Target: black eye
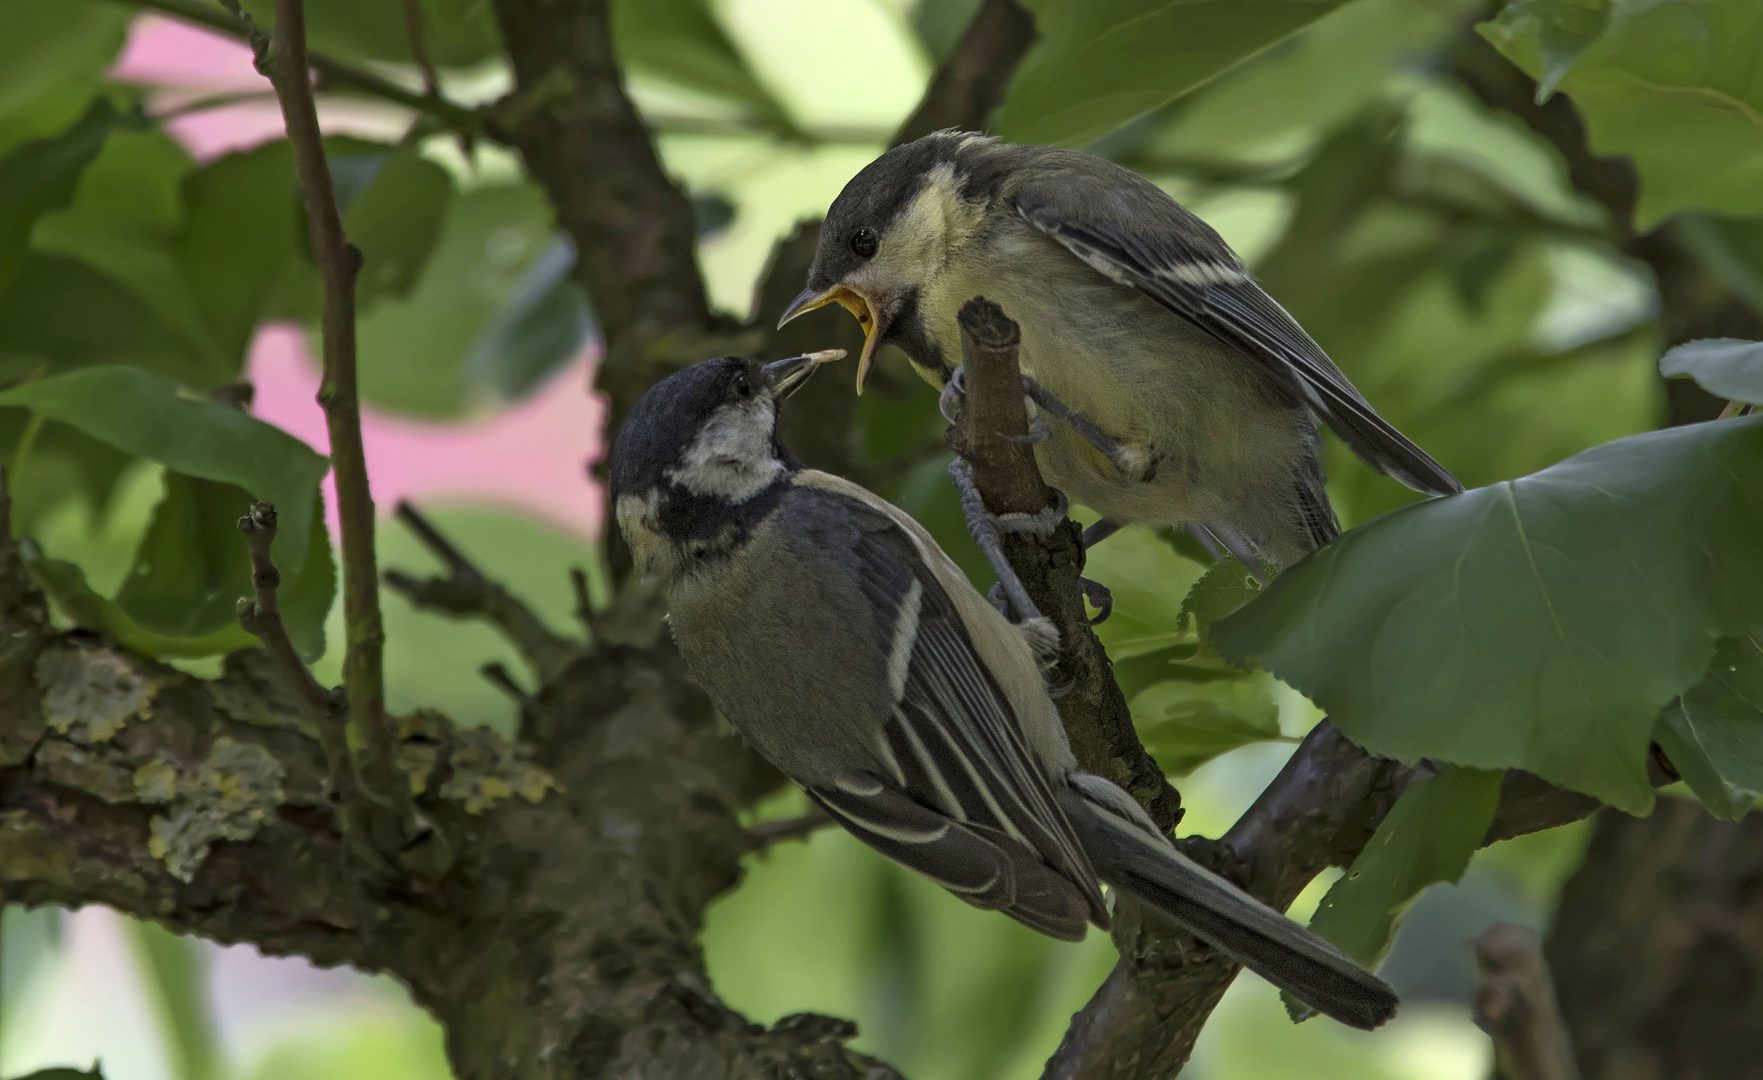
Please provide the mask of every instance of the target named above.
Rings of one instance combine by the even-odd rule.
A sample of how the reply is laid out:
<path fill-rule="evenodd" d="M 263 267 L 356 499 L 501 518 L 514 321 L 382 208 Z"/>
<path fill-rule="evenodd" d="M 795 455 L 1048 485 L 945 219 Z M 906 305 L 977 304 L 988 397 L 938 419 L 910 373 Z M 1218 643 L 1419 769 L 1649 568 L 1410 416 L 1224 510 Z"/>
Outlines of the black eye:
<path fill-rule="evenodd" d="M 867 259 L 876 253 L 878 246 L 878 239 L 874 230 L 867 226 L 859 228 L 852 236 L 850 242 L 850 248 L 859 257 Z"/>
<path fill-rule="evenodd" d="M 752 396 L 752 389 L 750 383 L 745 373 L 738 372 L 733 376 L 732 387 L 734 393 L 744 398 Z"/>

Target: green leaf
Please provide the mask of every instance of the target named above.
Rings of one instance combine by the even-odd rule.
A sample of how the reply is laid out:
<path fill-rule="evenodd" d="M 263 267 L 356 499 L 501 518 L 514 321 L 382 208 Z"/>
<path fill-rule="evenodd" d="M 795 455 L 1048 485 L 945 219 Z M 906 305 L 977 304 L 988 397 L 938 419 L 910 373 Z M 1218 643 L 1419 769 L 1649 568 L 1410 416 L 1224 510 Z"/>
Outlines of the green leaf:
<path fill-rule="evenodd" d="M 127 28 L 135 12 L 126 6 L 103 0 L 0 0 L 0 155 L 24 140 L 52 135 L 78 120 L 100 91 L 101 81 L 125 41 Z"/>
<path fill-rule="evenodd" d="M 247 347 L 297 249 L 302 226 L 289 144 L 278 140 L 247 152 L 224 156 L 189 174 L 182 186 L 185 221 L 174 240 L 175 257 L 208 337 L 226 360 L 228 374 L 216 381 L 229 380 L 242 367 Z"/>
<path fill-rule="evenodd" d="M 519 400 L 539 386 L 559 365 L 577 355 L 596 328 L 584 294 L 569 274 L 576 258 L 572 244 L 561 235 L 515 285 L 500 310 L 495 313 L 461 360 L 468 385 L 487 388 L 504 400 Z"/>
<path fill-rule="evenodd" d="M 363 311 L 380 297 L 403 297 L 409 295 L 440 239 L 441 229 L 454 194 L 453 180 L 448 172 L 422 156 L 417 146 L 407 146 L 387 156 L 374 172 L 367 186 L 348 206 L 344 223 L 347 237 L 364 254 L 357 286 L 357 300 Z"/>
<path fill-rule="evenodd" d="M 1523 35 L 1535 38 L 1541 66 L 1536 98 L 1539 105 L 1550 97 L 1584 51 L 1603 34 L 1610 21 L 1610 0 L 1514 0 L 1499 13 L 1495 21 L 1508 37 Z"/>
<path fill-rule="evenodd" d="M 12 284 L 24 259 L 30 236 L 39 216 L 70 203 L 81 174 L 98 153 L 119 121 L 118 115 L 106 100 L 97 101 L 77 124 L 53 138 L 27 142 L 0 159 L 0 293 Z"/>
<path fill-rule="evenodd" d="M 1705 677 L 1663 712 L 1656 736 L 1667 756 L 1699 799 L 1716 815 L 1732 819 L 1741 818 L 1757 795 L 1763 792 L 1763 632 L 1721 640 Z"/>
<path fill-rule="evenodd" d="M 118 604 L 101 596 L 91 588 L 80 568 L 71 562 L 44 557 L 36 545 L 26 538 L 20 542 L 26 567 L 35 582 L 76 625 L 102 635 L 133 651 L 159 658 L 194 658 L 222 654 L 258 645 L 257 639 L 235 624 L 198 638 L 183 638 L 155 633 L 139 626 Z"/>
<path fill-rule="evenodd" d="M 935 62 L 940 63 L 952 52 L 981 7 L 981 0 L 917 0 L 909 15 L 910 24 L 926 51 Z"/>
<path fill-rule="evenodd" d="M 95 1062 L 90 1071 L 83 1071 L 70 1067 L 54 1067 L 38 1070 L 30 1074 L 15 1078 L 15 1080 L 104 1080 L 99 1064 Z"/>
<path fill-rule="evenodd" d="M 207 961 L 194 938 L 177 935 L 155 923 L 134 919 L 126 920 L 141 967 L 152 992 L 173 1057 L 173 1074 L 185 1080 L 208 1080 L 215 1075 L 218 1046 L 208 995 Z"/>
<path fill-rule="evenodd" d="M 1184 598 L 1179 609 L 1180 626 L 1197 634 L 1202 640 L 1209 641 L 1212 625 L 1245 605 L 1265 588 L 1234 555 L 1213 566 L 1194 585 Z"/>
<path fill-rule="evenodd" d="M 1279 710 L 1271 695 L 1267 676 L 1263 675 L 1200 681 L 1168 680 L 1149 687 L 1130 699 L 1134 723 L 1143 743 L 1164 770 L 1173 775 L 1184 775 L 1213 758 L 1250 743 L 1280 739 Z"/>
<path fill-rule="evenodd" d="M 1659 362 L 1660 373 L 1666 377 L 1689 376 L 1705 389 L 1719 397 L 1752 404 L 1763 404 L 1763 342 L 1724 338 L 1691 341 L 1671 349 Z"/>
<path fill-rule="evenodd" d="M 469 405 L 476 389 L 466 360 L 512 304 L 521 302 L 520 286 L 530 270 L 553 245 L 554 229 L 548 202 L 533 185 L 483 187 L 463 193 L 451 201 L 439 243 L 409 295 L 384 299 L 358 321 L 358 339 L 361 395 L 377 406 L 420 416 L 445 417 L 457 415 Z M 551 338 L 552 347 L 568 342 L 566 335 Z M 482 373 L 495 379 L 494 365 L 479 361 L 491 369 Z M 544 367 L 529 354 L 525 361 Z"/>
<path fill-rule="evenodd" d="M 755 118 L 785 132 L 795 128 L 780 103 L 760 82 L 722 26 L 707 0 L 613 0 L 611 10 L 612 35 L 617 55 L 628 69 L 662 78 L 689 89 L 737 102 L 747 107 Z"/>
<path fill-rule="evenodd" d="M 1763 8 L 1750 0 L 1664 0 L 1615 6 L 1607 29 L 1584 49 L 1560 83 L 1586 122 L 1590 147 L 1598 157 L 1630 156 L 1642 180 L 1634 228 L 1645 233 L 1676 211 L 1698 208 L 1735 216 L 1763 214 L 1763 79 L 1756 78 L 1756 57 L 1763 54 Z M 1514 18 L 1480 24 L 1481 33 L 1534 78 L 1546 79 L 1548 46 L 1537 19 Z"/>
<path fill-rule="evenodd" d="M 1328 890 L 1308 928 L 1366 966 L 1375 968 L 1387 953 L 1401 919 L 1419 894 L 1434 883 L 1458 881 L 1481 844 L 1498 805 L 1502 772 L 1449 766 L 1410 785 L 1343 876 Z"/>
<path fill-rule="evenodd" d="M 414 64 L 409 35 L 401 2 L 364 2 L 360 0 L 307 0 L 305 7 L 311 48 L 340 58 L 397 64 Z M 500 56 L 501 44 L 490 4 L 481 0 L 420 0 L 424 43 L 431 60 L 439 67 L 466 67 Z M 272 0 L 244 0 L 243 6 L 266 29 L 274 24 Z"/>
<path fill-rule="evenodd" d="M 234 485 L 195 479 L 176 473 L 166 473 L 164 480 L 166 492 L 138 549 L 135 561 L 115 600 L 143 628 L 170 636 L 193 637 L 213 632 L 235 621 L 237 600 L 252 590 L 248 552 L 235 524 L 248 510 L 252 497 Z"/>
<path fill-rule="evenodd" d="M 182 339 L 184 350 L 207 369 L 200 383 L 217 383 L 231 378 L 238 364 L 226 358 L 210 338 L 173 247 L 173 239 L 183 219 L 181 185 L 194 167 L 187 153 L 162 131 L 115 131 L 81 177 L 71 206 L 40 218 L 32 237 L 33 250 L 71 257 L 100 272 L 150 310 L 157 319 Z"/>
<path fill-rule="evenodd" d="M 28 255 L 13 287 L 0 297 L 0 372 L 8 383 L 26 378 L 43 368 L 55 372 L 97 364 L 129 364 L 154 371 L 204 389 L 222 382 L 206 351 L 166 322 L 141 298 L 83 260 L 33 251 Z"/>
<path fill-rule="evenodd" d="M 238 485 L 256 498 L 275 502 L 282 522 L 274 547 L 278 564 L 292 574 L 305 564 L 318 500 L 318 484 L 328 470 L 328 460 L 285 432 L 207 397 L 189 393 L 170 380 L 135 368 L 103 365 L 22 384 L 0 393 L 0 405 L 22 406 L 72 426 L 129 453 L 155 461 L 188 476 Z"/>
<path fill-rule="evenodd" d="M 1080 146 L 1168 102 L 1287 37 L 1339 7 L 1340 0 L 1026 0 L 1036 19 L 1041 42 L 1016 75 L 997 124 L 1000 134 L 1014 142 Z"/>
<path fill-rule="evenodd" d="M 1589 450 L 1533 476 L 1411 505 L 1361 526 L 1283 573 L 1260 598 L 1213 627 L 1213 640 L 1226 658 L 1255 659 L 1317 703 L 1350 738 L 1372 752 L 1412 762 L 1422 757 L 1491 769 L 1520 767 L 1633 813 L 1645 813 L 1654 798 L 1646 770 L 1649 741 L 1661 709 L 1703 677 L 1718 639 L 1750 632 L 1763 595 L 1763 416 L 1640 434 Z"/>
<path fill-rule="evenodd" d="M 1289 160 L 1301 153 L 1311 139 L 1343 123 L 1386 90 L 1392 73 L 1455 29 L 1467 0 L 1434 3 L 1411 0 L 1355 0 L 1320 18 L 1287 44 L 1264 52 L 1181 99 L 1173 115 L 1149 135 L 1141 152 L 1151 168 L 1160 157 L 1180 159 Z"/>
<path fill-rule="evenodd" d="M 1113 595 L 1113 614 L 1096 628 L 1098 636 L 1116 663 L 1182 643 L 1193 644 L 1192 631 L 1183 631 L 1179 618 L 1183 599 L 1205 571 L 1201 565 L 1178 555 L 1165 540 L 1149 529 L 1127 527 L 1086 553 L 1086 575 L 1108 587 Z"/>

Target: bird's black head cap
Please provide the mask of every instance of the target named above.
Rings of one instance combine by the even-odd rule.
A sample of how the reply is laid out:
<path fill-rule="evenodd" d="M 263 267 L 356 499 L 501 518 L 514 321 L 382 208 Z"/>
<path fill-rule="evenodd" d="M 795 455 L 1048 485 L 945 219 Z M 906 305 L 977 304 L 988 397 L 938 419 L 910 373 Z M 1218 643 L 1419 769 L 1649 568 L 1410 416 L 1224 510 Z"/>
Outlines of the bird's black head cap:
<path fill-rule="evenodd" d="M 981 136 L 950 130 L 935 133 L 887 151 L 855 175 L 828 209 L 807 284 L 813 289 L 826 289 L 844 279 L 875 253 L 873 245 L 913 200 L 937 166 L 948 162 L 956 171 L 968 197 L 986 198 L 991 179 L 984 163 L 999 145 Z"/>
<path fill-rule="evenodd" d="M 726 431 L 719 448 L 725 459 L 700 462 L 703 467 L 765 468 L 767 459 L 787 464 L 789 456 L 776 439 L 776 405 L 760 364 L 744 358 L 724 355 L 675 372 L 652 386 L 640 397 L 620 428 L 612 451 L 610 477 L 612 499 L 680 483 L 682 477 L 691 480 L 689 469 L 694 448 L 704 448 L 707 432 Z M 716 451 L 704 450 L 713 459 Z"/>

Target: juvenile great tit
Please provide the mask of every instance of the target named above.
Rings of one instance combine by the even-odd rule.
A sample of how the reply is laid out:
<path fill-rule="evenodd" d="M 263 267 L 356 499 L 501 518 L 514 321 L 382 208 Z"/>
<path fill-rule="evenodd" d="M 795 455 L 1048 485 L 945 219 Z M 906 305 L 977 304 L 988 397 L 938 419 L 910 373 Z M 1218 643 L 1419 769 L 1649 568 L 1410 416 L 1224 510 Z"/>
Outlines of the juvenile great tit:
<path fill-rule="evenodd" d="M 1186 527 L 1216 552 L 1225 547 L 1255 570 L 1259 558 L 1282 568 L 1339 534 L 1338 522 L 1325 492 L 1314 413 L 1374 468 L 1421 492 L 1446 495 L 1463 489 L 1452 475 L 1378 415 L 1298 323 L 1258 286 L 1217 232 L 1142 176 L 1104 159 L 1064 148 L 1004 144 L 988 137 L 945 130 L 890 150 L 852 179 L 829 209 L 805 290 L 786 309 L 779 323 L 833 302 L 855 314 L 868 336 L 857 367 L 858 390 L 880 344 L 898 344 L 924 379 L 944 389 L 961 360 L 957 312 L 978 294 L 998 303 L 1021 327 L 1020 361 L 1032 401 L 1061 420 L 1035 449 L 1046 482 L 1113 523 Z"/>
<path fill-rule="evenodd" d="M 856 837 L 981 909 L 997 910 L 1055 939 L 1075 940 L 1110 921 L 1100 882 L 1128 890 L 1192 933 L 1329 1016 L 1356 1027 L 1373 1028 L 1393 1016 L 1398 1001 L 1391 989 L 1326 942 L 1179 853 L 1132 798 L 1104 779 L 1079 771 L 1028 639 L 985 601 L 924 529 L 905 513 L 857 484 L 802 466 L 777 440 L 778 405 L 815 366 L 804 356 L 762 366 L 725 356 L 678 371 L 649 389 L 629 413 L 613 447 L 610 478 L 615 515 L 642 573 L 661 583 L 675 640 L 696 680 L 750 743 Z"/>

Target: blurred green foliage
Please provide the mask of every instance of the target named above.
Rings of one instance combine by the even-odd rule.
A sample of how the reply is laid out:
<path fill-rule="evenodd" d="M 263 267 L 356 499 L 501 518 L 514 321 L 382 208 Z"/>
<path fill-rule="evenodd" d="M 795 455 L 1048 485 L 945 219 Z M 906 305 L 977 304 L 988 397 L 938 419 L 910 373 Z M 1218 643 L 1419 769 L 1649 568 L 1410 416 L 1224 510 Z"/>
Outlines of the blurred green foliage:
<path fill-rule="evenodd" d="M 1660 422 L 1661 293 L 1619 238 L 1664 223 L 1737 299 L 1763 311 L 1762 10 L 1749 0 L 1517 0 L 1501 8 L 1468 0 L 1027 0 L 1042 34 L 993 126 L 1012 138 L 1085 145 L 1145 173 L 1215 224 L 1384 415 L 1479 491 L 1426 505 L 1328 442 L 1329 490 L 1346 525 L 1372 522 L 1261 591 L 1237 563 L 1213 567 L 1181 538 L 1130 529 L 1091 552 L 1089 573 L 1114 590 L 1115 616 L 1100 628 L 1145 744 L 1182 784 L 1193 822 L 1220 828 L 1251 799 L 1317 714 L 1296 686 L 1368 748 L 1441 765 L 1404 797 L 1363 856 L 1328 892 L 1316 928 L 1401 972 L 1462 955 L 1466 921 L 1545 916 L 1583 830 L 1512 840 L 1471 859 L 1491 804 L 1487 769 L 1518 765 L 1636 810 L 1652 798 L 1644 757 L 1656 738 L 1706 806 L 1736 816 L 1763 790 L 1758 488 L 1763 451 L 1755 418 L 1629 440 Z M 253 336 L 268 319 L 317 320 L 317 283 L 285 142 L 195 162 L 155 119 L 151 94 L 106 79 L 132 13 L 108 0 L 0 0 L 0 441 L 35 570 L 65 617 L 167 658 L 207 657 L 249 643 L 230 615 L 246 569 L 232 522 L 248 497 L 278 501 L 287 608 L 301 645 L 317 654 L 336 576 L 316 490 L 322 458 L 209 396 L 240 378 Z M 714 909 L 703 944 L 719 992 L 758 1021 L 808 1009 L 859 1017 L 860 1043 L 917 1076 L 986 1079 L 1032 1075 L 1114 958 L 1101 936 L 1069 947 L 968 908 L 834 831 L 751 858 L 747 881 Z M 668 166 L 703 210 L 701 248 L 713 296 L 746 297 L 774 239 L 796 217 L 814 214 L 886 140 L 876 102 L 909 102 L 977 8 L 976 0 L 846 0 L 812 9 L 726 0 L 617 0 L 614 39 Z M 433 419 L 461 418 L 528 393 L 593 335 L 592 316 L 544 193 L 488 151 L 466 164 L 447 137 L 419 124 L 391 142 L 335 136 L 326 143 L 351 239 L 362 248 L 360 379 L 370 407 Z M 1461 1014 L 1417 1010 L 1376 1036 L 1286 1023 L 1269 988 L 1243 978 L 1210 1025 L 1192 1071 L 1219 1077 L 1479 1077 L 1482 1043 Z M 892 356 L 855 412 L 857 458 L 879 490 L 921 519 L 982 586 L 989 583 L 948 485 L 934 399 Z M 477 672 L 518 658 L 490 629 L 418 612 L 386 594 L 388 702 L 511 730 L 514 707 Z M 1581 111 L 1595 153 L 1629 156 L 1641 178 L 1636 222 L 1620 222 L 1572 185 L 1558 149 L 1452 77 L 1452 57 L 1475 32 Z M 443 507 L 432 516 L 463 548 L 561 630 L 570 618 L 569 565 L 593 565 L 588 544 L 504 511 Z M 435 1076 L 442 1070 L 433 1029 L 366 1021 L 271 1053 L 255 1076 Z M 448 87 L 494 85 L 505 69 L 491 8 L 480 0 L 419 0 L 427 48 Z M 308 0 L 313 48 L 416 78 L 399 3 Z M 142 956 L 188 1076 L 218 1075 L 200 1006 L 202 969 L 177 939 L 142 930 Z M 1763 368 L 1754 342 L 1680 349 L 1665 369 L 1754 403 Z M 422 570 L 428 558 L 401 527 L 381 529 L 380 565 Z M 11 910 L 6 921 L 8 1003 L 28 953 Z M 835 86 L 804 61 L 822 53 L 849 69 Z M 336 681 L 335 649 L 316 668 Z"/>

